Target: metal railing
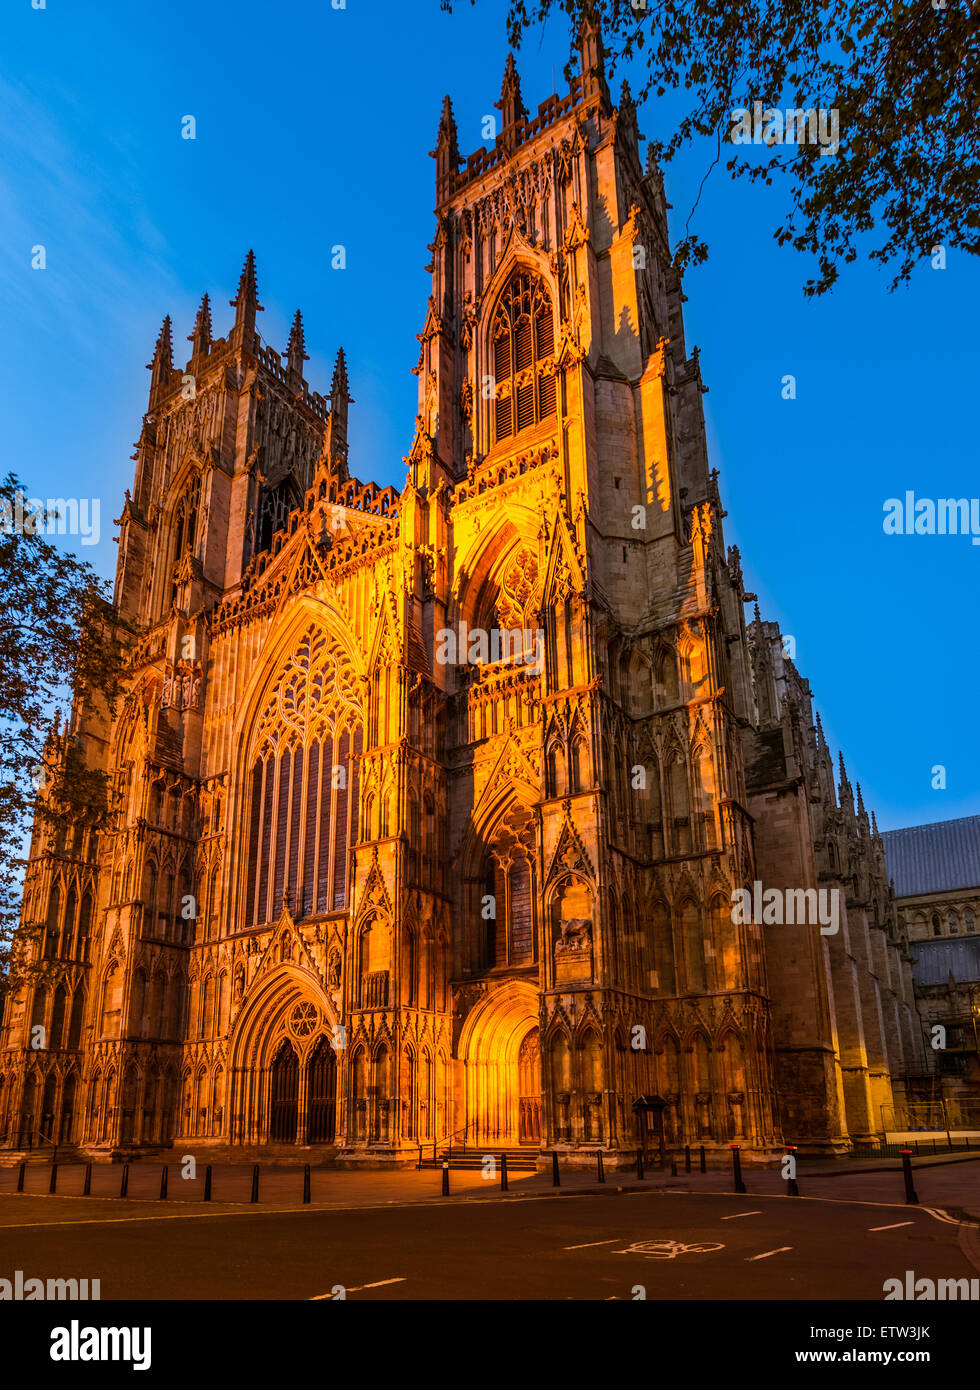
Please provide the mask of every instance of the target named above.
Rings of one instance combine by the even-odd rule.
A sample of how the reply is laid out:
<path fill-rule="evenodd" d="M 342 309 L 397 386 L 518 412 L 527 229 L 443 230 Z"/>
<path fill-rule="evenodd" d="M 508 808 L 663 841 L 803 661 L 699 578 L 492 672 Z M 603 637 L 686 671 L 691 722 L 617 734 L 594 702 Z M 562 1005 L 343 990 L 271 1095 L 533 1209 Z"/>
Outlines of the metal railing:
<path fill-rule="evenodd" d="M 53 1131 L 46 1134 L 41 1129 L 32 1129 L 21 1127 L 11 1127 L 0 1137 L 0 1147 L 8 1145 L 15 1149 L 21 1150 L 25 1149 L 30 1153 L 34 1153 L 36 1147 L 38 1152 L 42 1154 L 47 1153 L 46 1145 L 54 1155 L 60 1143 L 53 1138 Z"/>
<path fill-rule="evenodd" d="M 452 1153 L 453 1141 L 460 1135 L 464 1136 L 463 1143 L 459 1147 L 465 1154 L 466 1148 L 466 1141 L 465 1137 L 471 1129 L 476 1129 L 477 1121 L 472 1119 L 467 1125 L 452 1133 L 446 1135 L 440 1140 L 432 1140 L 432 1162 L 434 1166 L 438 1161 L 437 1151 L 439 1147 L 448 1145 L 445 1156 L 450 1163 L 452 1159 Z M 419 1159 L 416 1167 L 420 1170 L 423 1165 L 423 1153 L 427 1145 L 419 1144 Z"/>

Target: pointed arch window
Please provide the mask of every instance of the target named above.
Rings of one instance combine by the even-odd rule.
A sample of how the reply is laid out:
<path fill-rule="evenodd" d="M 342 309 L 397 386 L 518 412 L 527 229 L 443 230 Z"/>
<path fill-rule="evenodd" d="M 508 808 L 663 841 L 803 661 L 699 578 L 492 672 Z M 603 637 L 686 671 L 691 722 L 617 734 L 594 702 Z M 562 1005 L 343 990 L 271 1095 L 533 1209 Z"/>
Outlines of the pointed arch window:
<path fill-rule="evenodd" d="M 312 627 L 302 636 L 269 695 L 257 727 L 245 786 L 248 802 L 245 812 L 248 836 L 240 867 L 244 877 L 243 913 L 246 924 L 257 925 L 278 919 L 285 899 L 297 919 L 345 909 L 348 900 L 349 848 L 358 842 L 358 764 L 363 745 L 359 686 L 350 662 L 321 629 Z"/>
<path fill-rule="evenodd" d="M 55 992 L 54 1003 L 49 1041 L 49 1045 L 52 1050 L 57 1050 L 63 1047 L 65 1015 L 66 1017 L 68 994 L 63 982 Z"/>
<path fill-rule="evenodd" d="M 50 893 L 48 910 L 44 952 L 45 958 L 52 958 L 56 955 L 60 922 L 61 908 L 61 892 L 59 884 L 55 884 Z"/>
<path fill-rule="evenodd" d="M 496 393 L 494 405 L 494 442 L 502 441 L 554 415 L 556 410 L 556 382 L 554 364 L 554 320 L 551 300 L 541 280 L 530 272 L 522 271 L 512 276 L 498 304 L 491 332 L 492 359 Z"/>
<path fill-rule="evenodd" d="M 363 743 L 360 726 L 352 734 L 346 729 L 337 739 L 328 735 L 312 743 L 306 756 L 302 747 L 285 750 L 278 758 L 272 749 L 253 763 L 250 779 L 249 838 L 246 859 L 246 916 L 249 924 L 260 924 L 278 918 L 285 893 L 297 919 L 345 908 L 348 891 L 348 850 L 357 840 L 357 761 Z"/>
<path fill-rule="evenodd" d="M 531 862 L 525 853 L 518 852 L 500 857 L 492 850 L 487 863 L 481 912 L 485 929 L 483 966 L 490 969 L 504 965 L 517 966 L 533 964 L 536 956 Z"/>
<path fill-rule="evenodd" d="M 276 486 L 264 489 L 259 502 L 256 553 L 268 550 L 272 545 L 275 535 L 288 527 L 290 512 L 300 505 L 298 497 L 294 493 L 288 478 Z"/>
<path fill-rule="evenodd" d="M 193 550 L 196 538 L 200 487 L 199 479 L 194 477 L 174 509 L 172 528 L 171 573 L 170 598 L 171 604 L 177 598 L 177 569 L 185 554 Z"/>
<path fill-rule="evenodd" d="M 80 1045 L 83 1012 L 84 1006 L 84 994 L 81 986 L 77 986 L 73 994 L 69 1022 L 67 1045 L 68 1049 L 77 1050 Z"/>

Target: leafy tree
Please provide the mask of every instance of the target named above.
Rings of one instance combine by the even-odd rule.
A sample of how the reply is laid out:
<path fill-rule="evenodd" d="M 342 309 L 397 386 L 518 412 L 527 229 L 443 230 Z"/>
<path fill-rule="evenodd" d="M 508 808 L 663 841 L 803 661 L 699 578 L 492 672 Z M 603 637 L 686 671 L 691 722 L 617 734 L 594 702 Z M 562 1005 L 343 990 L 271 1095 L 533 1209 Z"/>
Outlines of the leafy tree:
<path fill-rule="evenodd" d="M 11 959 L 11 940 L 19 915 L 25 844 L 35 813 L 41 825 L 65 825 L 80 818 L 97 829 L 107 810 L 107 778 L 87 753 L 83 711 L 115 702 L 122 647 L 108 589 L 87 562 L 53 544 L 46 534 L 60 526 L 58 518 L 45 510 L 32 510 L 19 479 L 9 473 L 0 483 L 0 763 L 0 1000 L 4 991 Z M 62 730 L 59 705 L 75 699 L 75 718 Z"/>
<path fill-rule="evenodd" d="M 620 63 L 645 60 L 647 75 L 638 100 L 676 88 L 690 93 L 689 108 L 666 138 L 651 140 L 656 159 L 665 165 L 695 136 L 711 136 L 731 175 L 770 183 L 781 173 L 788 184 L 788 211 L 774 238 L 817 257 L 818 273 L 803 285 L 806 295 L 822 295 L 835 285 L 841 264 L 854 261 L 861 247 L 872 261 L 892 267 L 891 289 L 908 280 L 915 266 L 939 247 L 980 253 L 978 88 L 980 75 L 980 0 L 839 0 L 748 0 L 736 4 L 696 0 L 509 0 L 508 37 L 515 48 L 530 27 L 554 14 L 567 14 L 577 32 L 583 13 L 593 10 L 602 20 L 611 76 Z M 841 141 L 835 154 L 824 154 L 819 144 L 772 144 L 761 160 L 728 143 L 735 109 L 751 109 L 755 100 L 766 108 L 838 111 Z M 705 260 L 708 247 L 688 228 L 674 255 L 678 268 Z"/>

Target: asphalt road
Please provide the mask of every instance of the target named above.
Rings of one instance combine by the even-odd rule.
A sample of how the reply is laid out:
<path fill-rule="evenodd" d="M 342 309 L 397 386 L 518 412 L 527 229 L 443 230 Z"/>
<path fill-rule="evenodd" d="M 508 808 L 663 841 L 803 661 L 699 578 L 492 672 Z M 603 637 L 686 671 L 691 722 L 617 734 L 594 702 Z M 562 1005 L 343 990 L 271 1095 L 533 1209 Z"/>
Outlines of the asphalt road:
<path fill-rule="evenodd" d="M 779 1197 L 639 1192 L 619 1195 L 465 1200 L 350 1210 L 241 1211 L 124 1216 L 68 1198 L 56 1223 L 43 1198 L 0 1196 L 0 1278 L 20 1268 L 27 1277 L 100 1278 L 102 1299 L 332 1299 L 341 1288 L 349 1299 L 378 1300 L 632 1300 L 642 1288 L 647 1299 L 796 1300 L 882 1300 L 886 1278 L 976 1278 L 980 1272 L 980 1233 L 921 1208 Z"/>

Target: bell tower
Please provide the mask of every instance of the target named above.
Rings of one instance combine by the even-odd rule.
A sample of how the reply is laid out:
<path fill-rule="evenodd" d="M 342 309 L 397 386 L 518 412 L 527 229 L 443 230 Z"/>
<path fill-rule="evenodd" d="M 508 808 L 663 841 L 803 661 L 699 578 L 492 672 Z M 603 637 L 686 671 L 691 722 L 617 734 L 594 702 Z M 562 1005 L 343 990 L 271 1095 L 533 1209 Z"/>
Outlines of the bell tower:
<path fill-rule="evenodd" d="M 577 35 L 578 70 L 568 90 L 528 111 L 512 54 L 505 65 L 495 140 L 461 160 L 450 99 L 443 106 L 436 147 L 437 228 L 431 249 L 432 292 L 420 341 L 418 433 L 411 457 L 412 517 L 419 535 L 445 535 L 448 561 L 420 601 L 422 632 L 454 631 L 457 660 L 434 668 L 456 711 L 451 748 L 452 835 L 460 847 L 455 972 L 460 999 L 509 997 L 506 1054 L 524 1058 L 524 1070 L 482 1055 L 486 1002 L 464 1027 L 465 1060 L 495 1067 L 498 1123 L 514 1134 L 508 1087 L 524 1087 L 534 1024 L 541 1069 L 540 1123 L 543 1143 L 633 1142 L 628 1094 L 673 1094 L 665 1123 L 676 1135 L 727 1131 L 728 1117 L 708 1118 L 708 1061 L 683 1095 L 658 1074 L 654 1040 L 673 1016 L 694 1015 L 698 1000 L 729 991 L 749 1039 L 765 1036 L 767 1006 L 756 998 L 758 943 L 731 939 L 720 908 L 747 870 L 752 831 L 736 795 L 742 779 L 733 670 L 744 660 L 740 573 L 726 564 L 716 479 L 707 468 L 698 356 L 684 345 L 681 281 L 672 267 L 663 179 L 642 151 L 636 107 L 627 83 L 615 104 L 608 88 L 599 21 L 588 12 Z M 732 1121 L 762 1151 L 774 1140 L 769 1103 Z M 640 1056 L 623 1056 L 637 1035 L 650 1040 Z M 488 643 L 462 654 L 463 633 Z M 522 991 L 534 987 L 537 1018 Z"/>

